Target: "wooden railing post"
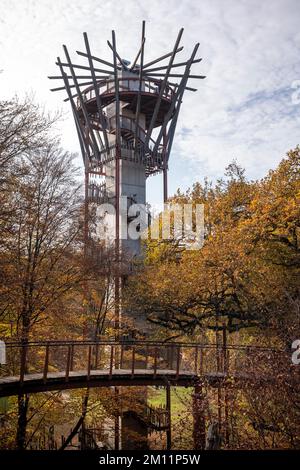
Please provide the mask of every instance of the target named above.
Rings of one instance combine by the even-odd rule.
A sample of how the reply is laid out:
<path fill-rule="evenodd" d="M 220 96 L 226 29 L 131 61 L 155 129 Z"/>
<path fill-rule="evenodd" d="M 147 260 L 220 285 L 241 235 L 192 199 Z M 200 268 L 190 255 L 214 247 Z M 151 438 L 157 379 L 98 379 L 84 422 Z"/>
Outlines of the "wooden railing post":
<path fill-rule="evenodd" d="M 223 324 L 223 328 L 222 332 L 223 334 L 223 372 L 226 373 L 227 371 L 227 335 L 226 326 L 227 325 Z"/>
<path fill-rule="evenodd" d="M 145 368 L 147 371 L 148 367 L 148 363 L 149 351 L 149 347 L 150 346 L 146 345 L 145 360 Z"/>
<path fill-rule="evenodd" d="M 87 380 L 89 380 L 90 379 L 91 365 L 92 350 L 92 346 L 90 344 L 88 347 L 88 356 L 87 373 Z"/>
<path fill-rule="evenodd" d="M 170 369 L 173 370 L 174 354 L 174 345 L 171 346 L 170 365 Z"/>
<path fill-rule="evenodd" d="M 226 362 L 226 370 L 228 374 L 230 370 L 230 357 L 231 357 L 230 353 L 230 349 L 228 348 L 227 347 Z"/>
<path fill-rule="evenodd" d="M 124 368 L 123 367 L 124 352 L 124 348 L 123 344 L 121 344 L 120 359 L 120 369 Z"/>
<path fill-rule="evenodd" d="M 24 344 L 21 347 L 21 352 L 20 375 L 20 385 L 22 385 L 24 381 L 24 377 L 26 368 L 27 354 L 27 350 L 28 346 Z"/>
<path fill-rule="evenodd" d="M 119 369 L 121 367 L 119 366 L 120 360 L 119 346 L 117 343 L 114 347 L 114 367 L 115 369 Z"/>
<path fill-rule="evenodd" d="M 47 377 L 49 361 L 49 344 L 46 345 L 45 356 L 44 364 L 43 375 L 43 383 L 45 384 L 47 381 Z"/>
<path fill-rule="evenodd" d="M 159 348 L 155 347 L 154 354 L 154 368 L 153 377 L 155 380 L 157 373 L 157 363 L 158 349 Z"/>
<path fill-rule="evenodd" d="M 216 343 L 216 369 L 218 373 L 220 370 L 220 360 L 219 349 L 219 345 L 220 344 Z"/>
<path fill-rule="evenodd" d="M 135 346 L 133 346 L 132 351 L 132 363 L 131 372 L 131 376 L 132 380 L 134 378 L 135 366 Z"/>
<path fill-rule="evenodd" d="M 71 359 L 71 347 L 70 345 L 68 346 L 67 361 L 65 375 L 65 381 L 68 382 L 69 378 L 70 367 Z"/>
<path fill-rule="evenodd" d="M 196 376 L 198 372 L 198 346 L 196 346 L 195 349 L 195 361 L 194 370 Z"/>
<path fill-rule="evenodd" d="M 111 349 L 110 362 L 109 377 L 110 380 L 112 377 L 113 366 L 114 354 L 114 346 L 111 345 Z"/>
<path fill-rule="evenodd" d="M 71 351 L 70 366 L 70 371 L 73 371 L 74 365 L 74 344 L 72 344 L 71 347 Z"/>
<path fill-rule="evenodd" d="M 98 360 L 99 350 L 99 346 L 98 342 L 95 346 L 95 368 L 97 371 L 98 367 Z"/>
<path fill-rule="evenodd" d="M 177 351 L 176 368 L 176 379 L 178 379 L 180 370 L 180 363 L 181 355 L 180 346 L 177 347 Z"/>

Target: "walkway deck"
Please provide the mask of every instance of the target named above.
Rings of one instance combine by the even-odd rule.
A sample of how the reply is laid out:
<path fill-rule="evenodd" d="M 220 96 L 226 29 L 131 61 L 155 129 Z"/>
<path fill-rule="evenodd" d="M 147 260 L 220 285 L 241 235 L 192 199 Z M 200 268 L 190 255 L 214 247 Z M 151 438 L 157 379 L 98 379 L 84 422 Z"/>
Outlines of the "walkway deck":
<path fill-rule="evenodd" d="M 86 371 L 82 371 L 70 372 L 67 381 L 64 372 L 48 373 L 46 383 L 41 373 L 33 374 L 26 374 L 21 385 L 19 376 L 6 377 L 0 379 L 0 397 L 15 395 L 21 391 L 28 393 L 35 393 L 43 391 L 83 388 L 87 386 L 92 387 L 125 386 L 166 385 L 166 380 L 172 384 L 180 386 L 187 386 L 192 384 L 197 378 L 192 372 L 186 371 L 181 371 L 178 377 L 175 370 L 157 370 L 155 376 L 152 370 L 136 369 L 133 376 L 131 370 L 127 369 L 121 370 L 113 370 L 111 374 L 106 370 L 91 370 L 89 378 Z"/>

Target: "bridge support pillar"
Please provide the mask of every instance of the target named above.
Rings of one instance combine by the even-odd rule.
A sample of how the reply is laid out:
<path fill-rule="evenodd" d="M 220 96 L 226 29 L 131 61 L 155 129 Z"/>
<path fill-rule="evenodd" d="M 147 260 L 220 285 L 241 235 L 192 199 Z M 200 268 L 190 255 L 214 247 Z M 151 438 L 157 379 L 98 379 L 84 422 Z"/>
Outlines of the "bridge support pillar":
<path fill-rule="evenodd" d="M 122 420 L 121 432 L 122 440 L 122 450 L 148 450 L 148 443 L 147 439 L 148 437 L 147 426 L 132 412 L 128 411 L 123 413 Z"/>
<path fill-rule="evenodd" d="M 169 384 L 167 384 L 166 389 L 166 406 L 168 414 L 168 427 L 166 431 L 167 450 L 171 450 L 172 444 L 171 425 L 171 388 Z"/>
<path fill-rule="evenodd" d="M 114 425 L 114 448 L 115 450 L 119 450 L 120 448 L 120 418 L 118 414 L 115 416 Z M 119 401 L 119 391 L 118 387 L 115 387 L 114 390 L 115 398 L 117 404 Z"/>
<path fill-rule="evenodd" d="M 197 450 L 205 449 L 205 418 L 204 399 L 202 387 L 202 383 L 199 379 L 196 383 L 194 387 L 193 404 L 193 431 L 194 449 Z"/>

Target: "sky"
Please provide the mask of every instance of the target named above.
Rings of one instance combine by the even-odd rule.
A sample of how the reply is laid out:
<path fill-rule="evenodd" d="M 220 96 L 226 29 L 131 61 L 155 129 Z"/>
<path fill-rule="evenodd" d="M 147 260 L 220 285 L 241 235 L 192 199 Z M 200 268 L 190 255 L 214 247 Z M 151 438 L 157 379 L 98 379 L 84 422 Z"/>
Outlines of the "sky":
<path fill-rule="evenodd" d="M 174 193 L 178 187 L 184 190 L 197 181 L 203 182 L 205 177 L 215 180 L 223 175 L 225 167 L 234 159 L 245 168 L 249 179 L 262 178 L 269 169 L 275 167 L 288 150 L 300 143 L 300 30 L 300 0 L 152 0 L 147 2 L 138 0 L 0 0 L 0 97 L 5 100 L 15 94 L 22 96 L 29 93 L 49 111 L 63 110 L 63 121 L 56 125 L 64 147 L 73 152 L 80 152 L 69 103 L 63 103 L 64 92 L 51 93 L 49 89 L 55 84 L 46 77 L 59 74 L 55 64 L 57 55 L 63 57 L 62 44 L 66 44 L 77 64 L 76 50 L 84 50 L 83 31 L 88 32 L 92 53 L 108 60 L 112 59 L 106 40 L 111 38 L 111 29 L 116 30 L 118 50 L 123 58 L 133 60 L 139 47 L 142 20 L 146 20 L 145 60 L 149 61 L 171 50 L 180 28 L 184 28 L 182 43 L 184 50 L 177 55 L 181 62 L 189 57 L 195 43 L 200 42 L 199 54 L 203 61 L 193 67 L 193 74 L 207 75 L 205 80 L 190 80 L 189 84 L 199 90 L 185 93 L 169 163 L 169 194 Z M 147 200 L 155 204 L 162 199 L 162 176 L 148 178 L 147 189 Z"/>

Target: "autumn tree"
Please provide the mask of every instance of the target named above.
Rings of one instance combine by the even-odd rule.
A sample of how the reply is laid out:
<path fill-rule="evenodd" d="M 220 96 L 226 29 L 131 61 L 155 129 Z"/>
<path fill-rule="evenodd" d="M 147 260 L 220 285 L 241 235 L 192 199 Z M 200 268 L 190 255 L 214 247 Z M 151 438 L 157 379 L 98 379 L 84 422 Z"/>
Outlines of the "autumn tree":
<path fill-rule="evenodd" d="M 53 125 L 59 117 L 58 113 L 52 116 L 44 111 L 39 105 L 35 103 L 32 97 L 26 96 L 23 100 L 16 96 L 9 100 L 4 100 L 0 101 L 0 167 L 2 171 L 8 168 L 18 157 L 23 156 L 26 152 L 42 148 L 47 141 Z"/>
<path fill-rule="evenodd" d="M 226 178 L 218 181 L 215 186 L 207 182 L 203 188 L 198 183 L 184 194 L 177 192 L 174 198 L 175 203 L 204 203 L 205 211 L 205 241 L 203 249 L 192 251 L 181 249 L 179 256 L 174 247 L 174 241 L 150 241 L 147 246 L 148 254 L 145 268 L 132 279 L 132 287 L 128 294 L 135 308 L 145 311 L 149 321 L 165 326 L 168 332 L 172 331 L 178 334 L 190 334 L 202 331 L 221 329 L 225 323 L 228 331 L 232 332 L 249 327 L 266 328 L 275 318 L 280 319 L 279 308 L 285 308 L 286 302 L 295 302 L 299 295 L 297 283 L 299 252 L 298 242 L 299 220 L 299 147 L 294 152 L 290 152 L 277 169 L 260 181 L 248 182 L 242 169 L 234 162 L 227 169 Z"/>

